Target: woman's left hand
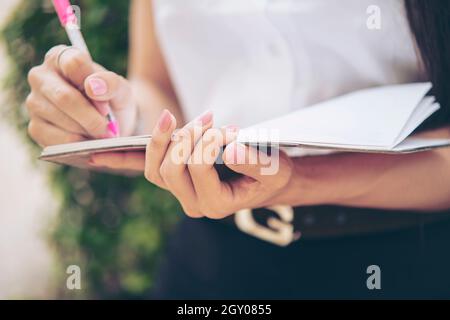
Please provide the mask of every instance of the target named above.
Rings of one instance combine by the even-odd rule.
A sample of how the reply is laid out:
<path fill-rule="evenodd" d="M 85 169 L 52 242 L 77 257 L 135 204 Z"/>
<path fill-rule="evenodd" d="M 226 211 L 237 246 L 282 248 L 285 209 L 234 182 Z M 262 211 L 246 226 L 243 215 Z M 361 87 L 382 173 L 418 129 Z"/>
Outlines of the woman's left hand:
<path fill-rule="evenodd" d="M 270 155 L 247 146 L 235 142 L 238 132 L 237 127 L 228 127 L 220 129 L 213 129 L 213 117 L 211 113 L 206 113 L 180 130 L 175 132 L 176 120 L 168 111 L 164 111 L 158 123 L 153 132 L 152 139 L 147 148 L 147 159 L 142 153 L 100 154 L 93 157 L 91 163 L 96 166 L 125 170 L 144 170 L 146 178 L 154 184 L 171 192 L 180 202 L 186 214 L 191 217 L 197 218 L 206 217 L 214 219 L 222 219 L 242 209 L 267 207 L 272 205 L 285 204 L 279 202 L 287 192 L 293 176 L 293 162 L 283 152 Z M 223 146 L 226 146 L 221 159 L 228 168 L 243 176 L 229 181 L 221 181 L 219 175 L 214 166 Z"/>

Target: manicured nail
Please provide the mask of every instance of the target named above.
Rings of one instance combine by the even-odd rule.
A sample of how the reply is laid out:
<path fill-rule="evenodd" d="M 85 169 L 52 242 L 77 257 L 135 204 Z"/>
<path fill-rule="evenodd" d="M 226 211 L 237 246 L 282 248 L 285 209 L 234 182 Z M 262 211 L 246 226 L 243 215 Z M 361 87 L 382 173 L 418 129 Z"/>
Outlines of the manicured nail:
<path fill-rule="evenodd" d="M 211 123 L 213 119 L 213 113 L 210 111 L 206 111 L 204 114 L 199 117 L 199 120 L 203 126 L 205 126 Z"/>
<path fill-rule="evenodd" d="M 167 110 L 164 110 L 158 122 L 158 128 L 161 133 L 166 133 L 170 128 L 172 124 L 173 118 L 172 114 Z"/>
<path fill-rule="evenodd" d="M 108 91 L 108 88 L 106 83 L 103 79 L 97 78 L 90 78 L 88 82 L 91 89 L 94 95 L 99 96 L 105 95 Z"/>

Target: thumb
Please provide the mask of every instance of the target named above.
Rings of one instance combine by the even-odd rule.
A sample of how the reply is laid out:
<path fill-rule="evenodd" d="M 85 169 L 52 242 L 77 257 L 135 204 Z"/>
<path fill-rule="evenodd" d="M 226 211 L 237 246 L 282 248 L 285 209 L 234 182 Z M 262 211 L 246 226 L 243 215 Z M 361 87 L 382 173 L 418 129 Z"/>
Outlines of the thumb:
<path fill-rule="evenodd" d="M 278 181 L 283 180 L 284 176 L 289 176 L 290 166 L 286 166 L 284 154 L 280 153 L 277 149 L 272 150 L 271 155 L 248 146 L 235 142 L 228 145 L 224 151 L 223 158 L 225 165 L 233 171 L 251 178 L 265 184 L 270 183 L 274 183 L 274 180 Z"/>
<path fill-rule="evenodd" d="M 100 71 L 93 74 L 86 78 L 85 83 L 85 91 L 87 95 L 92 101 L 99 102 L 109 102 L 109 104 L 113 110 L 118 110 L 125 109 L 133 104 L 132 91 L 131 86 L 125 78 L 113 72 L 107 71 Z"/>
<path fill-rule="evenodd" d="M 92 74 L 86 78 L 84 83 L 85 91 L 87 95 L 91 100 L 100 102 L 104 102 L 109 101 L 115 98 L 123 88 L 120 87 L 124 85 L 122 77 L 113 72 L 107 71 L 101 71 Z"/>
<path fill-rule="evenodd" d="M 99 71 L 86 78 L 84 84 L 86 94 L 93 102 L 96 107 L 102 115 L 106 115 L 112 110 L 114 114 L 120 123 L 120 130 L 122 134 L 127 135 L 131 134 L 134 129 L 136 108 L 133 97 L 130 83 L 123 77 L 113 72 L 107 71 Z"/>

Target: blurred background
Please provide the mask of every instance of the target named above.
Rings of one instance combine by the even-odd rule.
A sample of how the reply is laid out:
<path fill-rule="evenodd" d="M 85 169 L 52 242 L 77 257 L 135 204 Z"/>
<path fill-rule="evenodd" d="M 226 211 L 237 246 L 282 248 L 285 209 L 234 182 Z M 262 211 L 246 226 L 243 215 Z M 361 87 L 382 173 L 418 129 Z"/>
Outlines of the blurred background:
<path fill-rule="evenodd" d="M 175 201 L 168 193 L 153 187 L 142 178 L 128 178 L 101 174 L 70 168 L 60 167 L 39 162 L 37 158 L 41 150 L 27 136 L 27 115 L 23 103 L 29 90 L 26 80 L 28 71 L 35 65 L 40 64 L 49 48 L 60 43 L 68 44 L 68 40 L 55 15 L 50 0 L 0 0 L 1 41 L 0 50 L 0 76 L 2 80 L 0 119 L 0 230 L 0 299 L 17 298 L 146 298 L 154 281 L 154 271 L 160 260 L 167 234 L 177 220 L 180 211 Z M 94 59 L 111 70 L 126 76 L 128 40 L 128 11 L 129 1 L 81 0 L 72 3 L 81 7 L 81 27 Z M 72 291 L 66 288 L 66 270 L 71 264 L 81 267 L 82 289 Z"/>

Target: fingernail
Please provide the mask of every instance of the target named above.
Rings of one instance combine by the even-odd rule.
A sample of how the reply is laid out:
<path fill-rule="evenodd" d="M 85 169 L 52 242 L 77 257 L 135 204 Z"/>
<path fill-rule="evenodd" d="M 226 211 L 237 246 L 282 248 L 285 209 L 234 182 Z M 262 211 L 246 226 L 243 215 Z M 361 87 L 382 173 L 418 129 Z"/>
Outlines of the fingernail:
<path fill-rule="evenodd" d="M 173 115 L 167 110 L 164 110 L 158 122 L 158 128 L 161 133 L 166 133 L 170 128 L 172 124 Z"/>
<path fill-rule="evenodd" d="M 199 117 L 199 120 L 203 126 L 205 126 L 211 123 L 213 119 L 213 113 L 210 111 L 206 111 L 204 114 Z"/>
<path fill-rule="evenodd" d="M 103 79 L 97 78 L 90 78 L 88 82 L 91 89 L 94 95 L 99 96 L 104 95 L 108 92 L 108 88 L 106 83 Z"/>

